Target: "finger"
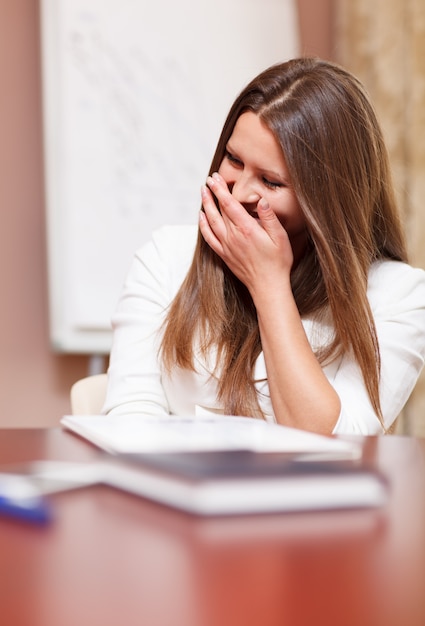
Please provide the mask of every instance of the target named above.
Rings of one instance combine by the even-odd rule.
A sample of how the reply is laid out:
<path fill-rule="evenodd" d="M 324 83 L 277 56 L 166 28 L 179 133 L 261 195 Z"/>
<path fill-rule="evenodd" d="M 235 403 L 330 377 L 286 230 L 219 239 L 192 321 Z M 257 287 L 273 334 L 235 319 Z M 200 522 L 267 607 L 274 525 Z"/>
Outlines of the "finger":
<path fill-rule="evenodd" d="M 284 235 L 285 231 L 281 223 L 265 198 L 261 198 L 257 205 L 257 214 L 261 225 L 266 232 L 273 241 L 275 241 L 280 238 Z"/>
<path fill-rule="evenodd" d="M 209 191 L 204 185 L 201 189 L 202 204 L 203 210 L 200 211 L 199 218 L 199 226 L 202 236 L 214 251 L 221 255 L 223 253 L 219 232 L 223 230 L 223 225 L 220 227 L 221 216 Z"/>
<path fill-rule="evenodd" d="M 231 222 L 239 224 L 244 221 L 249 222 L 251 218 L 245 209 L 232 195 L 224 179 L 218 174 L 218 173 L 214 173 L 207 178 L 207 185 L 211 191 L 218 200 L 222 215 L 224 219 L 228 218 Z"/>
<path fill-rule="evenodd" d="M 201 188 L 201 192 L 202 206 L 209 223 L 212 228 L 220 227 L 220 224 L 223 222 L 221 214 L 217 206 L 212 194 L 208 188 L 204 184 Z"/>
<path fill-rule="evenodd" d="M 222 258 L 224 254 L 224 250 L 219 240 L 214 233 L 210 227 L 205 213 L 201 210 L 199 213 L 199 226 L 200 232 L 203 238 L 213 251 L 217 254 Z"/>

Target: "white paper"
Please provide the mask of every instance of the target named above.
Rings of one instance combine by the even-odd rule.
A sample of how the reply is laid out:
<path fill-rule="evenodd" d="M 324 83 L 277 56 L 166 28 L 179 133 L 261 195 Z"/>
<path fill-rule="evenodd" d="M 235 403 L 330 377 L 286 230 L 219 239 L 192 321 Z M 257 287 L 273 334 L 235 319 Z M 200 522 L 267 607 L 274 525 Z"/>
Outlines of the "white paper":
<path fill-rule="evenodd" d="M 86 438 L 102 448 L 114 453 L 131 452 L 139 453 L 245 449 L 260 452 L 290 452 L 311 455 L 321 455 L 327 458 L 358 458 L 361 453 L 361 448 L 357 443 L 345 441 L 279 425 L 252 418 L 232 416 L 211 416 L 193 417 L 177 416 L 151 417 L 136 415 L 124 416 L 64 416 L 61 421 L 64 426 Z"/>

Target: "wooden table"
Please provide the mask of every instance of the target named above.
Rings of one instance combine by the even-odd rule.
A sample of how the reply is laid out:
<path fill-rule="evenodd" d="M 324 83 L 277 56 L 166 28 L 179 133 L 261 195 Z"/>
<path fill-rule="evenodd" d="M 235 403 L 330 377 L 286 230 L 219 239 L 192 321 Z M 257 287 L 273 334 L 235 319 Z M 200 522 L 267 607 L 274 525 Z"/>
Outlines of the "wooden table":
<path fill-rule="evenodd" d="M 390 479 L 391 496 L 387 507 L 377 511 L 366 511 L 263 515 L 201 520 L 108 487 L 93 487 L 51 496 L 56 516 L 51 524 L 42 528 L 0 517 L 0 623 L 6 626 L 414 626 L 425 626 L 425 441 L 395 436 L 363 439 L 365 457 L 374 458 Z M 0 464 L 42 459 L 89 460 L 100 454 L 93 446 L 60 429 L 38 430 L 0 430 Z"/>

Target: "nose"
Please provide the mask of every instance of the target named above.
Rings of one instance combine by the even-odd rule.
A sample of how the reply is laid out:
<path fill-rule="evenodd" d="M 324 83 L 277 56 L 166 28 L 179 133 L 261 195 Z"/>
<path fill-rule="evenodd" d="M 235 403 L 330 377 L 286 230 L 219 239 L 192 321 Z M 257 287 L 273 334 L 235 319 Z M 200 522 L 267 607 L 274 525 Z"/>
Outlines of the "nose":
<path fill-rule="evenodd" d="M 255 207 L 260 199 L 260 194 L 256 188 L 254 182 L 247 176 L 242 173 L 228 184 L 231 192 L 232 196 L 246 208 L 248 209 L 250 206 Z"/>

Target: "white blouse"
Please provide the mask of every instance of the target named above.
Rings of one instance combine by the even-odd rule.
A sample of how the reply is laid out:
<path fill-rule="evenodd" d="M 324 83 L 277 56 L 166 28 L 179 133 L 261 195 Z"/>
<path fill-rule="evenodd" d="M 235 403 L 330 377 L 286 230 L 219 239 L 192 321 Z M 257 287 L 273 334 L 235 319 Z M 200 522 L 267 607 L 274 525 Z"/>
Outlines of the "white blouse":
<path fill-rule="evenodd" d="M 167 309 L 177 292 L 189 268 L 193 256 L 198 230 L 197 226 L 166 226 L 154 232 L 152 239 L 136 253 L 113 319 L 113 342 L 108 373 L 108 390 L 103 412 L 113 414 L 151 414 L 197 415 L 224 412 L 217 398 L 216 380 L 212 374 L 214 355 L 210 355 L 209 363 L 199 357 L 196 372 L 179 369 L 174 370 L 171 377 L 164 374 L 158 357 L 159 335 L 158 331 Z M 369 272 L 368 297 L 375 321 L 381 356 L 381 373 L 380 394 L 382 411 L 387 429 L 393 423 L 405 404 L 414 387 L 424 363 L 425 351 L 425 272 L 400 262 L 384 261 L 373 264 Z M 339 395 L 342 409 L 333 433 L 374 434 L 382 432 L 382 427 L 371 405 L 359 367 L 351 355 L 345 355 L 322 368 L 324 373 Z M 260 405 L 268 421 L 275 421 L 268 388 L 264 358 L 262 352 L 257 360 L 254 374 L 255 380 L 264 381 L 257 384 Z M 327 343 L 333 329 L 316 321 L 303 319 L 304 329 L 313 348 Z"/>

